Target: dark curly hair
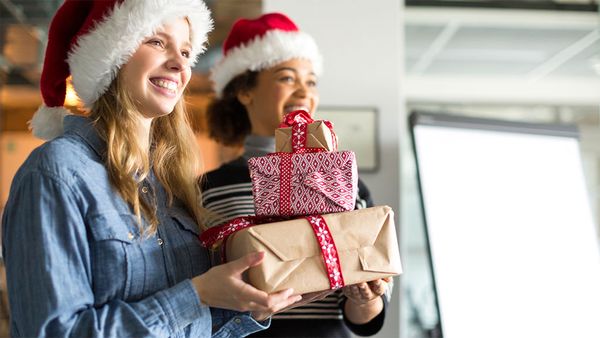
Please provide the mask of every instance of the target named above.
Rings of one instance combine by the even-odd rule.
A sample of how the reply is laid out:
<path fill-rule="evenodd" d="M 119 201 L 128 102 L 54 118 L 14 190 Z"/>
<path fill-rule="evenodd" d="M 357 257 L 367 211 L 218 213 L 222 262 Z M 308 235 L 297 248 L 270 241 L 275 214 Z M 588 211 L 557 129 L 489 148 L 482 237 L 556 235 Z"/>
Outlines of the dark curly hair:
<path fill-rule="evenodd" d="M 208 124 L 209 136 L 216 141 L 229 146 L 242 144 L 247 135 L 251 134 L 251 124 L 246 109 L 239 101 L 237 96 L 240 91 L 249 90 L 253 89 L 257 84 L 258 72 L 254 71 L 248 71 L 237 76 L 229 82 L 223 90 L 221 97 L 217 98 L 208 106 L 206 119 Z"/>

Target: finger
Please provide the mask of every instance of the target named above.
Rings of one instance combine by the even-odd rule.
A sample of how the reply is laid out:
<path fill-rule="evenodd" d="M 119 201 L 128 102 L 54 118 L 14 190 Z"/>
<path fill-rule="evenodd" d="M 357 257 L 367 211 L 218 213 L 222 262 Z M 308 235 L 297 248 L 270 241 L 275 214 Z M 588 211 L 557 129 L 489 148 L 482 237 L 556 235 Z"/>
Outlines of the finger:
<path fill-rule="evenodd" d="M 303 299 L 302 295 L 293 295 L 293 289 L 288 289 L 276 293 L 270 294 L 269 309 L 268 309 L 270 313 L 274 313 L 282 310 L 289 307 Z"/>
<path fill-rule="evenodd" d="M 290 297 L 289 302 L 287 305 L 282 305 L 282 307 L 281 308 L 276 310 L 275 312 L 279 312 L 288 310 L 289 309 L 309 303 L 311 301 L 306 300 L 302 295 L 295 295 Z"/>
<path fill-rule="evenodd" d="M 358 290 L 362 290 L 370 288 L 369 287 L 369 286 L 367 282 L 360 282 L 362 283 L 358 283 L 354 285 L 356 286 Z"/>
<path fill-rule="evenodd" d="M 251 301 L 244 305 L 247 305 L 243 308 L 242 312 L 250 311 L 263 312 L 267 312 L 268 310 L 269 309 L 265 306 Z"/>
<path fill-rule="evenodd" d="M 288 303 L 290 298 L 296 299 L 298 297 L 293 295 L 294 290 L 291 288 L 287 288 L 289 289 L 281 290 L 281 291 L 269 294 L 268 297 L 267 302 L 268 300 L 267 306 L 272 309 L 280 304 L 285 303 L 287 307 L 287 301 Z"/>
<path fill-rule="evenodd" d="M 252 311 L 252 312 L 251 316 L 256 320 L 260 322 L 261 321 L 266 320 L 269 316 L 269 314 L 264 311 Z"/>
<path fill-rule="evenodd" d="M 236 260 L 227 263 L 234 272 L 235 273 L 242 273 L 249 268 L 260 264 L 264 258 L 264 252 L 253 252 L 255 253 L 250 253 Z"/>
<path fill-rule="evenodd" d="M 347 295 L 351 295 L 352 293 L 352 286 L 350 285 L 348 286 L 346 286 L 342 289 L 344 294 Z"/>
<path fill-rule="evenodd" d="M 357 286 L 355 285 L 350 285 L 348 289 L 348 293 L 351 298 L 358 299 L 360 296 L 360 294 Z"/>
<path fill-rule="evenodd" d="M 366 300 L 367 299 L 369 299 L 373 297 L 372 293 L 367 283 L 361 283 L 358 287 L 360 295 L 360 297 Z"/>
<path fill-rule="evenodd" d="M 264 313 L 272 314 L 286 308 L 291 306 L 303 299 L 301 295 L 290 295 L 280 299 L 274 299 L 272 303 L 268 306 L 264 306 L 260 304 L 253 302 L 249 302 L 247 305 L 247 311 L 266 312 Z"/>
<path fill-rule="evenodd" d="M 373 293 L 377 294 L 378 295 L 382 295 L 385 291 L 385 285 L 383 280 L 377 280 L 369 282 L 368 283 L 369 287 Z"/>
<path fill-rule="evenodd" d="M 382 279 L 377 279 L 379 280 L 375 280 L 367 282 L 368 286 L 371 288 L 376 288 L 381 286 L 383 282 Z"/>
<path fill-rule="evenodd" d="M 269 307 L 269 294 L 261 290 L 257 289 L 251 285 L 240 280 L 238 285 L 239 287 L 238 292 L 239 296 L 237 298 L 244 302 L 248 303 L 252 302 L 264 307 Z M 235 293 L 235 289 L 233 292 Z"/>
<path fill-rule="evenodd" d="M 275 312 L 277 312 L 281 310 L 291 306 L 303 300 L 303 299 L 302 295 L 291 295 L 291 296 L 287 298 L 284 302 L 279 303 Z"/>

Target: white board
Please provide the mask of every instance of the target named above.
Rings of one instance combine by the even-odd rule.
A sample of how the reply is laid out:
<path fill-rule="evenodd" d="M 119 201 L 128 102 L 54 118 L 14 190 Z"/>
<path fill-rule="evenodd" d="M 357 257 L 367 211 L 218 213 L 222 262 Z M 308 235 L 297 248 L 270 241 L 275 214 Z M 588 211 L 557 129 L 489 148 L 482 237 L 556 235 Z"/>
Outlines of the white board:
<path fill-rule="evenodd" d="M 600 337 L 600 256 L 597 236 L 585 185 L 576 129 L 425 114 L 412 114 L 412 128 L 429 248 L 443 334 L 445 338 L 568 337 Z"/>

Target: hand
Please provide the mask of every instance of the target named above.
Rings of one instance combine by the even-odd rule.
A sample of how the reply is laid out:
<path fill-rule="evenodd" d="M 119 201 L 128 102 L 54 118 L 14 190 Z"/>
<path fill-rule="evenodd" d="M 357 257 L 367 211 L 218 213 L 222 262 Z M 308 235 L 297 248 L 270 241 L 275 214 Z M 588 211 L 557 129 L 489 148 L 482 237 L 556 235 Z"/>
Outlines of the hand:
<path fill-rule="evenodd" d="M 304 305 L 320 300 L 326 297 L 330 294 L 334 292 L 335 290 L 328 289 L 328 290 L 314 292 L 302 294 L 302 299 L 299 301 L 288 306 L 280 311 L 284 311 Z"/>
<path fill-rule="evenodd" d="M 293 308 L 311 303 L 315 301 L 320 300 L 324 298 L 328 295 L 335 291 L 333 290 L 323 290 L 325 291 L 320 291 L 309 293 L 302 294 L 300 299 L 296 302 L 274 312 L 270 313 L 261 312 L 259 311 L 251 313 L 253 317 L 258 320 L 263 320 L 268 317 L 276 313 L 286 311 Z"/>
<path fill-rule="evenodd" d="M 363 305 L 377 299 L 383 295 L 387 289 L 387 283 L 391 281 L 391 277 L 387 277 L 387 278 L 346 286 L 342 289 L 344 294 L 348 299 L 348 300 L 358 305 Z"/>
<path fill-rule="evenodd" d="M 261 316 L 255 318 L 259 320 L 263 320 L 271 314 L 276 312 L 300 300 L 301 296 L 293 296 L 293 289 L 288 289 L 270 294 L 255 288 L 251 285 L 243 281 L 242 275 L 248 268 L 259 265 L 262 261 L 264 257 L 264 253 L 260 252 L 258 253 L 250 253 L 236 260 L 220 265 L 213 267 L 203 274 L 194 278 L 192 281 L 200 297 L 201 301 L 209 306 L 244 312 L 251 311 L 259 313 Z"/>
<path fill-rule="evenodd" d="M 383 310 L 383 301 L 381 297 L 385 292 L 387 288 L 387 283 L 391 281 L 391 278 L 385 278 L 367 282 L 360 283 L 353 285 L 347 286 L 343 288 L 343 293 L 348 298 L 344 308 L 346 317 L 351 322 L 358 325 L 364 324 L 369 322 Z"/>

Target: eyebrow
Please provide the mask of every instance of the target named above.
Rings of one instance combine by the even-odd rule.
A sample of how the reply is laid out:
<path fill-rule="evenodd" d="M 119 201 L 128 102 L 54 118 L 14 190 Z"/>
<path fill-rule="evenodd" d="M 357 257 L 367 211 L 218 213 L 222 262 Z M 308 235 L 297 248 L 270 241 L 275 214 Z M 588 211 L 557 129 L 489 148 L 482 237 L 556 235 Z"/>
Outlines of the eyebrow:
<path fill-rule="evenodd" d="M 163 32 L 158 32 L 154 35 L 160 36 L 171 42 L 174 40 L 172 36 Z M 192 45 L 190 41 L 185 41 L 184 43 L 183 41 L 183 46 L 191 49 L 192 47 Z"/>
<path fill-rule="evenodd" d="M 274 71 L 274 73 L 278 73 L 279 72 L 288 70 L 294 72 L 294 73 L 298 73 L 298 72 L 295 68 L 289 67 L 280 67 Z M 317 75 L 312 71 L 308 74 L 311 75 Z"/>

